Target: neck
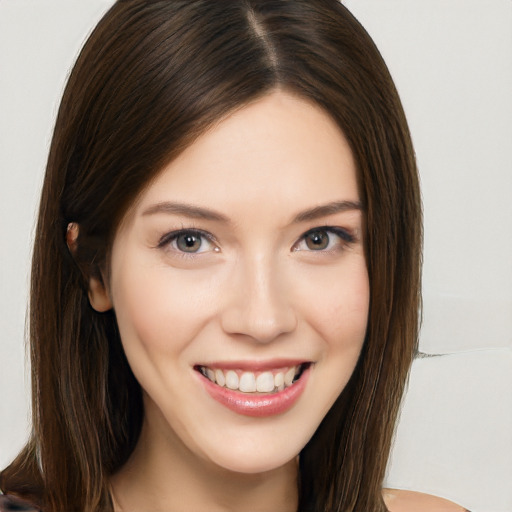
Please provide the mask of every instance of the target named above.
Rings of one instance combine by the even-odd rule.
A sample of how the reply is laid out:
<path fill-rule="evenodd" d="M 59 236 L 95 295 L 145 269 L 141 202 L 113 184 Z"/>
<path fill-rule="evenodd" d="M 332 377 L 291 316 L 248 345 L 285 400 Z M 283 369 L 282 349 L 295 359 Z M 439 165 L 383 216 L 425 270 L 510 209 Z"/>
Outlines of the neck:
<path fill-rule="evenodd" d="M 251 474 L 234 472 L 218 466 L 193 454 L 177 437 L 168 426 L 163 417 L 157 420 L 161 428 L 157 428 L 152 419 L 146 416 L 139 441 L 130 459 L 111 480 L 115 508 L 115 512 L 175 512 L 192 511 L 227 512 L 296 512 L 298 503 L 298 463 L 294 460 L 281 467 L 262 473 Z"/>

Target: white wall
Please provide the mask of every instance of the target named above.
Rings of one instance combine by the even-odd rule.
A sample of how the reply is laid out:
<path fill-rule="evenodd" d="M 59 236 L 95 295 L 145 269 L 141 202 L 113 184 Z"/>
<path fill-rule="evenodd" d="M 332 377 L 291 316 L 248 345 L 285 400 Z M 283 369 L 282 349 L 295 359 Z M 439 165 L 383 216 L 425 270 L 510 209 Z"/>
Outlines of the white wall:
<path fill-rule="evenodd" d="M 25 362 L 24 329 L 31 247 L 37 207 L 54 120 L 68 71 L 72 65 L 84 40 L 95 22 L 112 2 L 105 0 L 0 0 L 0 334 L 0 467 L 4 467 L 24 443 L 28 432 L 29 400 L 29 371 Z"/>
<path fill-rule="evenodd" d="M 434 356 L 418 359 L 413 365 L 409 391 L 405 403 L 388 474 L 388 485 L 438 494 L 462 504 L 476 512 L 512 512 L 512 2 L 508 0 L 428 0 L 345 0 L 346 4 L 374 38 L 393 74 L 411 126 L 422 182 L 425 217 L 424 290 L 424 321 L 419 350 Z"/>
<path fill-rule="evenodd" d="M 348 0 L 344 2 L 373 36 L 393 74 L 409 119 L 422 179 L 425 214 L 424 321 L 420 351 L 436 356 L 416 360 L 388 475 L 388 485 L 443 495 L 477 512 L 512 512 L 512 311 L 512 2 L 508 0 Z M 54 118 L 66 75 L 85 37 L 111 0 L 0 0 L 0 333 L 0 417 L 0 466 L 4 466 L 22 445 L 28 430 L 28 372 L 24 364 L 24 322 L 31 240 L 37 202 Z"/>

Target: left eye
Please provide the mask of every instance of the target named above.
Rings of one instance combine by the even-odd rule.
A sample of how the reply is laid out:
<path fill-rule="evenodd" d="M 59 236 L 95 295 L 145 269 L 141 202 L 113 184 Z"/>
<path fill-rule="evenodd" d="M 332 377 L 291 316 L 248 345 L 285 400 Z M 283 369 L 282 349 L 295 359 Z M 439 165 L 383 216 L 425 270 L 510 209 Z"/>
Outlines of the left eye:
<path fill-rule="evenodd" d="M 353 237 L 347 232 L 338 228 L 316 228 L 309 231 L 302 236 L 298 243 L 294 246 L 293 250 L 298 251 L 324 251 L 332 249 L 338 246 L 347 244 L 353 242 Z"/>
<path fill-rule="evenodd" d="M 193 231 L 189 230 L 187 231 L 181 230 L 181 231 L 170 233 L 162 239 L 159 245 L 161 246 L 170 245 L 175 251 L 183 253 L 194 254 L 211 251 L 216 249 L 216 247 L 211 239 L 206 234 L 199 231 Z"/>

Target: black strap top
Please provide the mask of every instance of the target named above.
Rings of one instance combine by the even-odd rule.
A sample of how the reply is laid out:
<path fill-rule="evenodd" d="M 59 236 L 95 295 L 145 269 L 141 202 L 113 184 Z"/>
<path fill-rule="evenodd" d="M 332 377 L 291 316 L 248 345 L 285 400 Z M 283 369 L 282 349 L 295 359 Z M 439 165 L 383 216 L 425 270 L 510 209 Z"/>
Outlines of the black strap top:
<path fill-rule="evenodd" d="M 7 495 L 1 494 L 0 490 L 0 512 L 41 512 L 41 510 L 31 503 L 15 496 L 11 495 Z"/>

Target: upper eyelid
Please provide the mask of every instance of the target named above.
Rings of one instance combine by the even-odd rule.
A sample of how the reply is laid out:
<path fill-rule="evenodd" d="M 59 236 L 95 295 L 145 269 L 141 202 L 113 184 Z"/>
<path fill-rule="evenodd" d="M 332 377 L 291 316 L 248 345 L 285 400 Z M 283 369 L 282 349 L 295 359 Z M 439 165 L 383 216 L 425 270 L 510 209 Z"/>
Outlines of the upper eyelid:
<path fill-rule="evenodd" d="M 168 244 L 182 234 L 187 233 L 191 233 L 202 236 L 212 243 L 216 243 L 216 239 L 213 234 L 203 230 L 196 228 L 182 228 L 168 232 L 161 237 L 156 247 L 162 247 Z"/>
<path fill-rule="evenodd" d="M 338 249 L 340 245 L 345 247 L 345 248 L 358 242 L 358 236 L 350 230 L 343 228 L 332 226 L 323 226 L 321 227 L 316 227 L 309 230 L 302 234 L 292 247 L 292 251 L 304 252 L 304 249 L 298 249 L 300 245 L 306 243 L 306 238 L 309 234 L 317 232 L 325 232 L 333 234 L 339 238 Z M 332 252 L 335 249 L 331 248 L 330 249 L 306 250 L 306 252 L 325 254 Z"/>
<path fill-rule="evenodd" d="M 357 240 L 357 234 L 352 230 L 335 226 L 331 226 L 325 225 L 327 226 L 320 226 L 312 228 L 303 233 L 299 239 L 300 240 L 307 236 L 308 234 L 313 233 L 319 231 L 325 231 L 333 233 L 342 238 L 347 242 L 353 242 Z"/>
<path fill-rule="evenodd" d="M 335 226 L 323 225 L 313 227 L 302 233 L 293 246 L 295 246 L 308 235 L 317 231 L 326 231 L 334 234 L 342 238 L 345 242 L 350 243 L 357 241 L 357 234 L 352 230 Z M 168 232 L 161 237 L 158 243 L 157 247 L 162 247 L 168 244 L 182 234 L 187 233 L 193 233 L 205 237 L 210 243 L 218 243 L 216 237 L 211 233 L 198 228 L 190 227 L 192 228 L 186 228 L 184 227 L 179 229 Z"/>

